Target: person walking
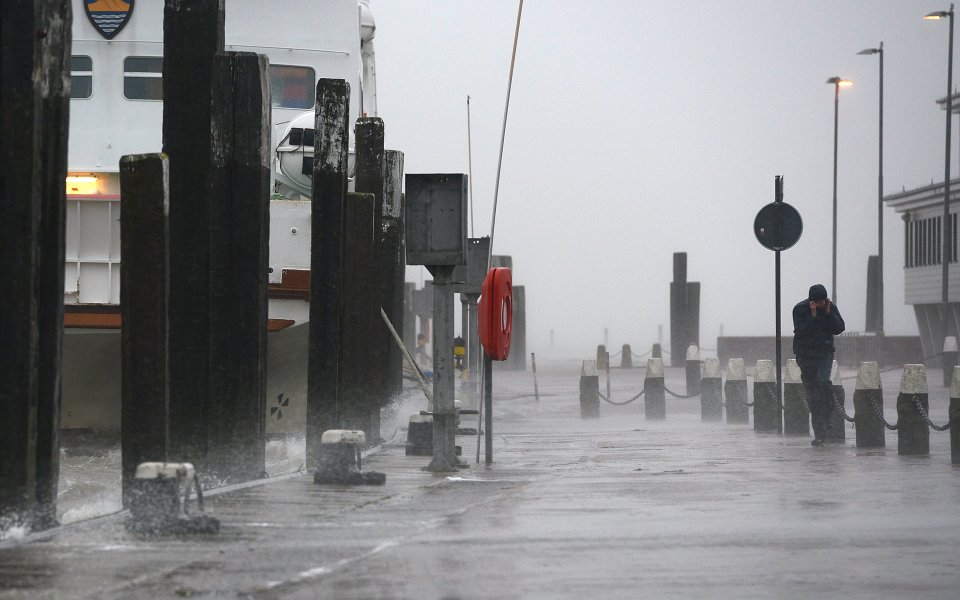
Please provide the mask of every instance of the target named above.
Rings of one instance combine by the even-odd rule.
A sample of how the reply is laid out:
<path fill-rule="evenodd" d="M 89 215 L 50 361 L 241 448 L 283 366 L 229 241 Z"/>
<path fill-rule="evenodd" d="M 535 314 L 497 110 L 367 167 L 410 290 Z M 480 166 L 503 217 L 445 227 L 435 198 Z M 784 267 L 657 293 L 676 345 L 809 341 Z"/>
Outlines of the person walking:
<path fill-rule="evenodd" d="M 814 434 L 812 445 L 819 446 L 824 443 L 826 432 L 830 428 L 831 416 L 834 406 L 832 384 L 830 378 L 835 349 L 833 337 L 845 331 L 845 323 L 838 309 L 829 298 L 825 286 L 821 284 L 815 284 L 809 288 L 808 297 L 795 305 L 792 312 L 794 327 L 793 349 L 797 363 L 801 371 L 801 379 L 805 389 L 807 402 L 810 410 Z"/>

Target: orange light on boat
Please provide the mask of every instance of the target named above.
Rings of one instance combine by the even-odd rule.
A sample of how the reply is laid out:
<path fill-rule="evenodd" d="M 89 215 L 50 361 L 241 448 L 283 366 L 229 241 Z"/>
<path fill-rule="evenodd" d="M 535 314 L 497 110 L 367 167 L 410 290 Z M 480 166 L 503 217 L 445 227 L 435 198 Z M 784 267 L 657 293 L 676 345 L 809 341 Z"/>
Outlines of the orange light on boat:
<path fill-rule="evenodd" d="M 66 179 L 66 195 L 94 195 L 98 193 L 98 188 L 99 178 L 92 176 L 68 176 Z"/>

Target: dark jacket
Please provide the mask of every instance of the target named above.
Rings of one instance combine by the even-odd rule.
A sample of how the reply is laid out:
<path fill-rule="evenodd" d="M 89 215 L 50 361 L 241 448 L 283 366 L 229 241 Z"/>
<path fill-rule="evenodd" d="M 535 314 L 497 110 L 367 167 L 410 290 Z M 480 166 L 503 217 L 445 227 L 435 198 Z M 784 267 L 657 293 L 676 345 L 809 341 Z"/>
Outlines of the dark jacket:
<path fill-rule="evenodd" d="M 809 304 L 810 300 L 806 299 L 795 305 L 792 312 L 794 325 L 793 351 L 796 356 L 812 358 L 825 357 L 834 353 L 835 349 L 833 336 L 842 333 L 845 329 L 845 323 L 836 305 L 831 305 L 831 311 L 828 315 L 825 310 L 818 310 L 815 317 L 811 315 Z"/>

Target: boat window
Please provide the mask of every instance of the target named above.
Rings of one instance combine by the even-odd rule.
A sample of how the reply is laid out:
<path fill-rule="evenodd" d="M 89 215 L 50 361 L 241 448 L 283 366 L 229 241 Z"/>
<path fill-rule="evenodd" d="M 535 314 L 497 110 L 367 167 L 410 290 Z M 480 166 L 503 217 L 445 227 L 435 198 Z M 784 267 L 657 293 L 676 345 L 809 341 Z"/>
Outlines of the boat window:
<path fill-rule="evenodd" d="M 270 65 L 270 72 L 272 103 L 274 107 L 301 109 L 311 109 L 314 105 L 314 98 L 315 70 L 309 67 L 282 65 Z"/>
<path fill-rule="evenodd" d="M 83 99 L 92 97 L 92 59 L 88 56 L 71 56 L 70 62 L 71 78 L 70 98 L 75 99 Z"/>
<path fill-rule="evenodd" d="M 162 68 L 163 64 L 163 57 L 126 57 L 124 61 L 124 95 L 127 99 L 142 100 L 163 100 Z"/>

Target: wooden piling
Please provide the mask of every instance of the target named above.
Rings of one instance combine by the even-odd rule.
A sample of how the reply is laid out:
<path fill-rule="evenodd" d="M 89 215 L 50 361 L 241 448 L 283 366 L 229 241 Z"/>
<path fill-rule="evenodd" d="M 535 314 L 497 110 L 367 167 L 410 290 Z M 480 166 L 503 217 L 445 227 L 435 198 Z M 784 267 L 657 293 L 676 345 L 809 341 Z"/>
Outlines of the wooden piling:
<path fill-rule="evenodd" d="M 662 359 L 656 358 L 648 359 L 644 382 L 644 407 L 646 419 L 663 419 L 666 417 L 664 372 Z"/>
<path fill-rule="evenodd" d="M 883 413 L 883 401 L 880 383 L 879 367 L 877 362 L 861 362 L 858 368 L 856 386 L 853 399 L 855 411 L 855 429 L 856 447 L 861 448 L 885 448 L 885 426 L 877 412 Z"/>
<path fill-rule="evenodd" d="M 507 364 L 509 369 L 523 371 L 527 370 L 526 329 L 526 309 L 525 286 L 519 285 L 513 285 L 512 291 L 513 317 L 510 350 Z M 606 364 L 609 365 L 609 357 Z"/>
<path fill-rule="evenodd" d="M 924 364 L 909 364 L 904 366 L 899 396 L 897 400 L 898 426 L 898 455 L 929 455 L 929 429 L 916 405 L 918 400 L 929 415 L 928 388 Z"/>
<path fill-rule="evenodd" d="M 727 379 L 724 385 L 724 390 L 726 414 L 726 420 L 727 424 L 740 423 L 744 424 L 749 423 L 748 388 L 746 379 L 744 362 L 742 358 L 728 358 Z"/>
<path fill-rule="evenodd" d="M 408 334 L 407 315 L 404 309 L 406 264 L 405 255 L 403 210 L 404 204 L 404 196 L 402 190 L 404 171 L 404 153 L 394 150 L 385 150 L 385 159 L 384 202 L 382 218 L 383 237 L 381 243 L 384 266 L 389 267 L 392 260 L 392 268 L 387 270 L 383 276 L 389 280 L 390 293 L 386 300 L 384 308 L 397 330 Z M 389 356 L 386 373 L 387 377 L 387 400 L 394 399 L 402 392 L 404 357 L 399 347 L 393 343 L 389 343 Z M 415 332 L 412 336 L 413 347 L 415 343 Z"/>
<path fill-rule="evenodd" d="M 754 407 L 754 430 L 758 432 L 782 433 L 782 413 L 776 391 L 777 384 L 774 364 L 769 360 L 757 360 L 753 387 Z"/>
<path fill-rule="evenodd" d="M 210 295 L 209 316 L 210 340 L 208 451 L 208 470 L 222 481 L 244 481 L 265 476 L 265 432 L 267 341 L 267 285 L 268 281 L 271 107 L 267 57 L 258 54 L 228 52 L 214 58 L 213 78 L 214 97 L 218 98 L 212 117 L 212 133 L 210 243 Z"/>
<path fill-rule="evenodd" d="M 580 414 L 581 418 L 592 418 L 599 417 L 599 374 L 596 361 L 592 360 L 587 360 L 582 363 L 580 382 Z"/>
<path fill-rule="evenodd" d="M 950 402 L 948 410 L 949 422 L 949 431 L 951 443 L 951 463 L 955 465 L 960 464 L 960 366 L 954 366 L 952 373 L 950 392 Z"/>
<path fill-rule="evenodd" d="M 722 376 L 720 370 L 719 361 L 717 358 L 709 357 L 704 360 L 704 366 L 703 375 L 701 381 L 701 420 L 706 421 L 718 421 L 722 419 Z"/>
<path fill-rule="evenodd" d="M 0 329 L 5 333 L 0 349 L 0 403 L 5 412 L 0 422 L 0 524 L 25 523 L 38 530 L 55 524 L 59 447 L 60 354 L 62 349 L 64 200 L 69 101 L 66 95 L 71 34 L 71 8 L 67 0 L 36 0 L 32 2 L 3 2 L 0 7 L 4 51 L 0 56 L 0 127 L 0 258 L 4 265 L 4 282 L 0 289 Z"/>
<path fill-rule="evenodd" d="M 166 461 L 169 431 L 168 340 L 169 272 L 168 212 L 169 204 L 169 167 L 166 155 L 162 154 L 126 155 L 120 160 L 120 182 L 123 204 L 121 215 L 121 251 L 123 258 L 120 268 L 121 352 L 121 474 L 123 505 L 128 506 L 136 468 L 141 462 Z"/>
<path fill-rule="evenodd" d="M 340 342 L 340 311 L 342 292 L 344 213 L 347 189 L 347 164 L 349 144 L 349 109 L 350 85 L 343 79 L 321 79 L 317 85 L 315 153 L 312 200 L 312 214 L 310 318 L 308 353 L 308 389 L 306 431 L 306 455 L 308 468 L 318 466 L 322 434 L 324 430 L 339 428 L 338 398 Z"/>
<path fill-rule="evenodd" d="M 783 412 L 784 434 L 810 436 L 810 413 L 805 403 L 805 389 L 801 379 L 801 371 L 795 359 L 789 359 L 786 366 L 783 386 L 783 400 L 784 408 Z"/>
<path fill-rule="evenodd" d="M 846 422 L 839 406 L 845 411 L 846 405 L 846 398 L 840 375 L 838 362 L 835 359 L 832 364 L 831 373 L 831 388 L 834 402 L 830 418 L 830 427 L 824 435 L 824 441 L 838 443 L 845 443 Z"/>
<path fill-rule="evenodd" d="M 224 49 L 224 0 L 165 0 L 164 14 L 163 107 L 163 151 L 168 155 L 170 186 L 169 209 L 170 285 L 169 309 L 170 429 L 168 452 L 170 460 L 192 462 L 201 473 L 205 468 L 207 426 L 209 411 L 208 381 L 210 354 L 209 293 L 210 203 L 208 174 L 211 148 L 212 74 L 213 56 Z"/>

